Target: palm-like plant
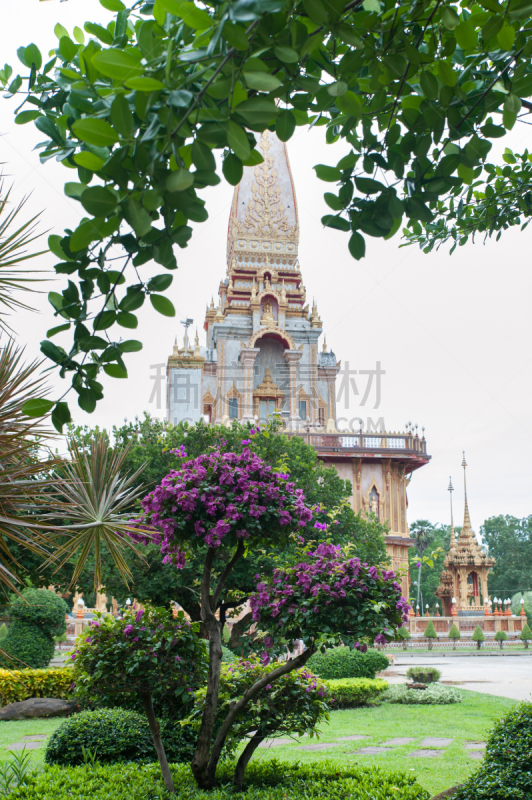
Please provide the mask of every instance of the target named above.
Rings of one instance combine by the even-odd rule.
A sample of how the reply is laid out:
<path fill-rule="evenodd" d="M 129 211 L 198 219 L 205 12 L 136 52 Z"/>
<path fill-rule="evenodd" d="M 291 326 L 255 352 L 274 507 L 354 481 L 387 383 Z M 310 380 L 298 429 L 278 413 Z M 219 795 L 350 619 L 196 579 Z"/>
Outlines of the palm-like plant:
<path fill-rule="evenodd" d="M 6 320 L 6 313 L 19 309 L 31 308 L 21 300 L 19 294 L 23 292 L 33 291 L 31 284 L 41 279 L 37 277 L 30 277 L 36 270 L 29 271 L 27 267 L 19 268 L 21 263 L 41 255 L 47 251 L 35 252 L 28 252 L 28 246 L 38 239 L 40 234 L 36 232 L 36 220 L 39 215 L 33 217 L 12 230 L 18 223 L 18 217 L 26 202 L 26 197 L 15 208 L 9 209 L 11 189 L 6 190 L 0 180 L 0 327 L 5 331 L 11 329 Z"/>
<path fill-rule="evenodd" d="M 50 473 L 57 461 L 45 450 L 43 458 L 42 437 L 46 432 L 40 420 L 28 419 L 22 411 L 23 404 L 37 392 L 42 393 L 45 389 L 43 377 L 36 376 L 38 362 L 23 364 L 23 350 L 10 341 L 0 351 L 0 583 L 6 589 L 16 591 L 17 575 L 20 566 L 13 551 L 13 543 L 44 558 L 49 555 L 47 537 L 36 516 L 48 501 Z"/>
<path fill-rule="evenodd" d="M 41 362 L 23 363 L 23 352 L 6 333 L 9 327 L 5 319 L 6 312 L 28 307 L 17 295 L 22 291 L 32 291 L 31 283 L 39 278 L 30 278 L 27 268 L 19 269 L 20 263 L 41 254 L 27 251 L 28 246 L 38 238 L 35 227 L 36 216 L 12 231 L 25 200 L 9 211 L 10 190 L 4 193 L 0 180 L 0 334 L 5 334 L 6 346 L 0 349 L 0 587 L 16 592 L 21 583 L 22 564 L 20 554 L 29 551 L 43 559 L 43 568 L 73 561 L 72 586 L 76 583 L 89 555 L 94 557 L 95 568 L 94 581 L 97 587 L 101 582 L 102 548 L 106 548 L 125 580 L 130 573 L 123 552 L 136 549 L 126 533 L 133 529 L 128 522 L 134 502 L 143 490 L 132 486 L 143 468 L 128 476 L 121 476 L 129 448 L 113 450 L 104 434 L 94 437 L 87 448 L 81 449 L 73 442 L 69 446 L 71 461 L 66 462 L 54 456 L 42 445 L 43 437 L 51 436 L 41 420 L 26 416 L 23 408 L 33 398 L 47 396 L 45 378 L 36 374 Z"/>
<path fill-rule="evenodd" d="M 126 584 L 131 575 L 124 553 L 129 552 L 141 557 L 127 533 L 139 531 L 130 521 L 136 500 L 144 493 L 143 487 L 134 485 L 145 466 L 129 474 L 123 470 L 131 447 L 111 448 L 106 434 L 102 431 L 91 438 L 89 445 L 82 448 L 72 439 L 69 443 L 70 461 L 63 464 L 58 471 L 61 480 L 54 489 L 54 498 L 50 506 L 50 517 L 51 539 L 57 537 L 53 547 L 53 552 L 45 566 L 55 562 L 58 569 L 68 562 L 73 562 L 72 586 L 76 584 L 89 556 L 94 559 L 94 587 L 98 588 L 102 582 L 101 564 L 103 551 L 108 551 Z"/>

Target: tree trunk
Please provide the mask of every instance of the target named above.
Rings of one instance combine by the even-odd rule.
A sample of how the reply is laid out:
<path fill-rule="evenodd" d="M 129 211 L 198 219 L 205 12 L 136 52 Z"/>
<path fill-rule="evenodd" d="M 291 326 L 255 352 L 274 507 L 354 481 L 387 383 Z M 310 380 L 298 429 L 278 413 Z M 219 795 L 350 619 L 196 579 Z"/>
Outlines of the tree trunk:
<path fill-rule="evenodd" d="M 216 767 L 209 769 L 210 754 L 218 701 L 222 654 L 222 641 L 220 624 L 214 613 L 214 599 L 211 595 L 210 585 L 212 566 L 216 555 L 211 548 L 207 556 L 204 569 L 201 594 L 202 618 L 209 639 L 209 665 L 206 696 L 201 725 L 194 756 L 191 765 L 192 772 L 199 788 L 211 789 L 214 783 Z"/>
<path fill-rule="evenodd" d="M 479 639 L 477 642 L 477 648 L 479 651 L 481 646 L 481 642 Z"/>
<path fill-rule="evenodd" d="M 141 692 L 141 696 L 145 713 L 149 724 L 150 730 L 154 744 L 161 769 L 166 789 L 171 793 L 176 793 L 164 748 L 160 734 L 160 727 L 155 715 L 153 707 L 151 694 L 148 690 L 147 692 Z"/>
<path fill-rule="evenodd" d="M 456 650 L 456 639 L 453 639 L 453 650 Z"/>
<path fill-rule="evenodd" d="M 528 649 L 528 640 L 524 640 L 525 649 Z"/>
<path fill-rule="evenodd" d="M 254 752 L 260 744 L 266 737 L 257 732 L 250 740 L 241 754 L 238 760 L 233 777 L 233 785 L 235 790 L 241 791 L 242 787 L 245 770 Z"/>
<path fill-rule="evenodd" d="M 428 643 L 428 650 L 432 650 L 432 648 L 433 644 L 432 639 L 429 638 Z"/>
<path fill-rule="evenodd" d="M 499 642 L 499 646 L 502 651 L 503 648 L 503 640 L 500 640 Z"/>

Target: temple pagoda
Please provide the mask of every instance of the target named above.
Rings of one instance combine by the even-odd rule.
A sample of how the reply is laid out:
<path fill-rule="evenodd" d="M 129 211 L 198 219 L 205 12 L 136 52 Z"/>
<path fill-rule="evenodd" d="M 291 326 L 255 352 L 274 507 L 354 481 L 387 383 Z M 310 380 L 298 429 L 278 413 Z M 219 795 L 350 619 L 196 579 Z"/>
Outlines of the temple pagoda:
<path fill-rule="evenodd" d="M 228 229 L 226 275 L 218 286 L 217 301 L 207 306 L 204 324 L 206 346 L 200 346 L 198 334 L 191 345 L 186 333 L 182 348 L 175 344 L 167 366 L 167 419 L 174 424 L 183 420 L 219 424 L 266 422 L 273 413 L 280 414 L 286 434 L 303 436 L 316 448 L 319 458 L 335 468 L 341 477 L 353 484 L 352 503 L 354 510 L 388 523 L 390 530 L 386 540 L 392 566 L 397 569 L 408 565 L 408 548 L 413 545 L 408 529 L 406 489 L 414 470 L 429 462 L 424 436 L 419 436 L 413 426 L 404 432 L 351 433 L 337 430 L 336 379 L 342 365 L 325 343 L 318 345 L 323 329 L 316 301 L 309 304 L 299 261 L 299 225 L 296 195 L 286 147 L 272 132 L 264 131 L 257 146 L 264 159 L 260 165 L 244 168 L 242 180 L 234 191 Z M 408 582 L 405 576 L 403 590 L 407 597 Z"/>
<path fill-rule="evenodd" d="M 452 482 L 448 487 L 451 494 L 451 524 L 450 549 L 445 558 L 439 586 L 435 593 L 442 601 L 444 616 L 451 616 L 454 610 L 459 615 L 484 614 L 484 602 L 488 597 L 488 574 L 495 564 L 495 559 L 488 556 L 478 543 L 471 525 L 467 496 L 466 475 L 467 465 L 464 454 L 462 465 L 464 472 L 464 525 L 458 537 L 456 539 L 452 510 Z"/>

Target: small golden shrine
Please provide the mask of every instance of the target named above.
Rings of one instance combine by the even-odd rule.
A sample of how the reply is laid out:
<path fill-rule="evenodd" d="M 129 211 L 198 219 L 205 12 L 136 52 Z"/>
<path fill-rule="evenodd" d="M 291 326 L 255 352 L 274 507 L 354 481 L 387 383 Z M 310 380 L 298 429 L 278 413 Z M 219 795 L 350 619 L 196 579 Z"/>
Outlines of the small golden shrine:
<path fill-rule="evenodd" d="M 471 525 L 467 499 L 466 472 L 467 465 L 464 454 L 462 465 L 464 472 L 464 492 L 465 500 L 463 528 L 457 540 L 455 534 L 452 507 L 452 481 L 448 484 L 451 500 L 451 528 L 450 549 L 445 558 L 439 586 L 435 593 L 442 601 L 444 616 L 450 616 L 455 612 L 460 615 L 483 612 L 485 601 L 488 597 L 487 581 L 489 572 L 495 564 L 495 559 L 488 556 L 478 543 Z"/>

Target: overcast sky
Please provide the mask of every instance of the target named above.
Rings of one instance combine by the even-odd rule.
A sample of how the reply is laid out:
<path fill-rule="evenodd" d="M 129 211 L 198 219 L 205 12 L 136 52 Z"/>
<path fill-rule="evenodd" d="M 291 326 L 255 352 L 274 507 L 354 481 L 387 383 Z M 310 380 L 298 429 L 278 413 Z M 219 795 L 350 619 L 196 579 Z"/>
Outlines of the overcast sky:
<path fill-rule="evenodd" d="M 347 252 L 347 235 L 321 227 L 320 219 L 327 210 L 322 194 L 331 188 L 317 179 L 312 168 L 317 163 L 333 164 L 348 150 L 345 145 L 326 146 L 323 129 L 298 130 L 288 145 L 299 207 L 301 267 L 309 301 L 315 296 L 328 343 L 345 369 L 374 370 L 378 361 L 383 369 L 381 406 L 376 410 L 374 391 L 363 408 L 359 405 L 366 378 L 359 383 L 360 396 L 351 395 L 345 417 L 384 418 L 388 430 L 403 430 L 407 421 L 425 426 L 431 462 L 415 474 L 409 488 L 409 521 L 421 518 L 447 523 L 449 518 L 448 475 L 452 475 L 455 488 L 455 521 L 460 522 L 463 509 L 462 449 L 468 461 L 468 495 L 473 527 L 478 532 L 485 518 L 502 513 L 521 517 L 532 513 L 530 487 L 532 436 L 532 354 L 530 345 L 531 287 L 530 255 L 532 230 L 505 232 L 498 244 L 491 240 L 460 248 L 449 258 L 448 247 L 428 257 L 413 247 L 402 247 L 399 234 L 389 243 L 368 239 L 366 259 L 356 263 Z M 178 312 L 175 320 L 162 317 L 146 306 L 140 312 L 139 338 L 144 342 L 143 352 L 126 357 L 130 376 L 126 382 L 104 377 L 106 396 L 92 416 L 78 410 L 74 400 L 75 422 L 111 426 L 146 412 L 163 417 L 165 409 L 150 401 L 156 364 L 165 364 L 176 334 L 182 339 L 181 318 L 192 317 L 203 341 L 204 306 L 216 292 L 219 280 L 225 277 L 225 249 L 232 188 L 224 182 L 202 193 L 210 215 L 208 222 L 196 226 L 188 248 L 177 253 L 179 267 L 169 292 Z M 43 138 L 32 124 L 17 127 L 13 121 L 14 102 L 0 100 L 0 159 L 16 200 L 31 192 L 25 212 L 29 216 L 42 211 L 40 229 L 56 233 L 78 222 L 81 206 L 63 195 L 63 185 L 73 174 L 53 161 L 41 166 L 34 145 Z M 55 46 L 54 26 L 59 20 L 69 31 L 87 21 L 107 23 L 111 15 L 94 0 L 71 0 L 67 2 L 23 0 L 10 4 L 3 0 L 0 33 L 0 61 L 19 69 L 16 47 L 35 42 L 45 54 Z M 37 300 L 38 314 L 18 314 L 12 323 L 29 356 L 37 356 L 46 330 L 54 325 L 45 294 L 54 287 L 51 281 Z M 517 150 L 532 149 L 532 128 L 519 123 L 504 144 Z M 39 266 L 48 270 L 56 259 L 43 255 Z"/>

